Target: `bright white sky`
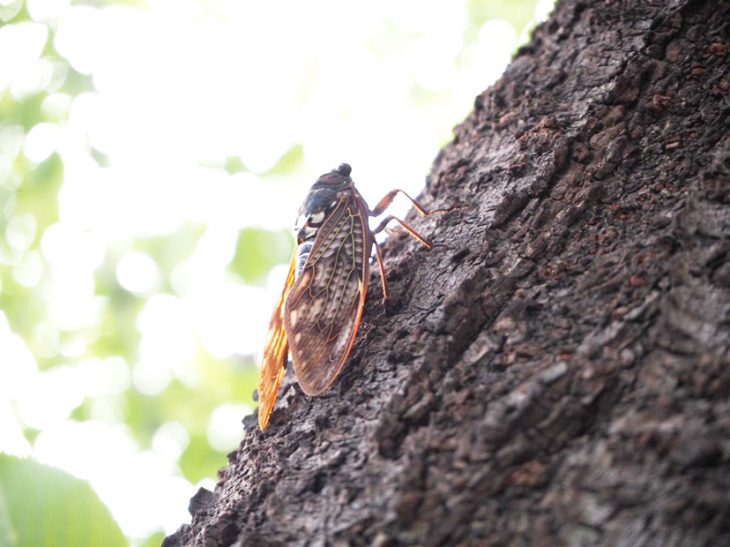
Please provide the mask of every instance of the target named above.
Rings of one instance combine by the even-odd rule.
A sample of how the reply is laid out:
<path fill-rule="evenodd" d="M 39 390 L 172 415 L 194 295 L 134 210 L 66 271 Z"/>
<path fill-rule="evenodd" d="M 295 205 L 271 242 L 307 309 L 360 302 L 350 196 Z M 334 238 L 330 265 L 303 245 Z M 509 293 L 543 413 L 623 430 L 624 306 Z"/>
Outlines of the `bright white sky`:
<path fill-rule="evenodd" d="M 333 0 L 246 2 L 238 0 L 151 0 L 138 7 L 70 6 L 69 0 L 27 0 L 32 22 L 0 27 L 0 88 L 20 98 L 63 80 L 62 67 L 41 55 L 48 39 L 76 70 L 92 76 L 97 91 L 73 97 L 53 92 L 41 106 L 50 118 L 69 122 L 38 124 L 26 136 L 10 128 L 0 134 L 0 184 L 15 184 L 8 176 L 8 161 L 18 151 L 37 164 L 56 151 L 61 155 L 66 175 L 59 197 L 60 221 L 42 235 L 41 252 L 27 250 L 36 233 L 34 216 L 15 215 L 5 235 L 19 258 L 11 264 L 18 283 L 46 291 L 50 314 L 36 330 L 40 349 L 77 359 L 98 332 L 98 320 L 104 304 L 95 294 L 94 273 L 109 250 L 123 248 L 134 238 L 171 234 L 187 221 L 209 226 L 191 258 L 173 274 L 174 294 L 156 293 L 162 279 L 153 258 L 131 248 L 118 263 L 117 279 L 129 292 L 150 297 L 137 322 L 142 338 L 137 364 L 113 358 L 39 372 L 34 357 L 0 311 L 0 362 L 13 365 L 0 368 L 0 450 L 30 454 L 90 481 L 130 537 L 141 538 L 161 528 L 170 533 L 189 517 L 185 508 L 196 487 L 182 478 L 176 463 L 189 438 L 180 423 L 166 423 L 157 431 L 151 450 L 141 451 L 117 417 L 114 399 L 132 384 L 143 393 L 159 393 L 173 377 L 195 386 L 192 362 L 198 341 L 216 358 L 259 351 L 283 272 L 273 272 L 269 290 L 245 287 L 225 273 L 240 229 L 251 225 L 275 229 L 291 226 L 301 198 L 317 176 L 343 162 L 350 163 L 361 193 L 371 203 L 396 186 L 418 194 L 432 161 L 453 127 L 470 111 L 475 96 L 500 75 L 520 38 L 507 21 L 487 20 L 475 45 L 465 48 L 466 0 L 345 2 Z M 218 448 L 233 447 L 240 437 L 241 405 L 220 406 L 210 419 L 210 442 Z M 260 176 L 297 142 L 303 145 L 305 165 L 296 180 L 262 180 Z M 69 413 L 86 397 L 98 397 L 97 420 L 81 423 L 68 420 Z M 237 155 L 253 173 L 229 175 L 222 168 L 222 159 Z M 111 167 L 101 168 L 88 154 L 89 143 L 110 158 Z M 59 329 L 83 332 L 74 343 L 58 347 Z M 21 435 L 21 424 L 42 430 L 32 447 Z M 20 1 L 0 0 L 0 15 L 14 12 Z M 52 272 L 50 285 L 39 287 L 44 260 Z M 536 18 L 545 18 L 553 0 L 540 1 Z M 417 96 L 414 87 L 428 91 Z"/>

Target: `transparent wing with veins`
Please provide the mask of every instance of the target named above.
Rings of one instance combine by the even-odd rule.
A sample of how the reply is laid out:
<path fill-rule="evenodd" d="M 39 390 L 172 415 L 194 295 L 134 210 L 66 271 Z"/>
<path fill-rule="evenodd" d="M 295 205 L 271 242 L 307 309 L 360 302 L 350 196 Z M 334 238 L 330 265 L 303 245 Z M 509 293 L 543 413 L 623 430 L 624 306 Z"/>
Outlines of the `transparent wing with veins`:
<path fill-rule="evenodd" d="M 294 282 L 297 255 L 295 251 L 291 262 L 289 271 L 282 294 L 272 315 L 265 345 L 263 360 L 260 371 L 258 393 L 260 402 L 258 412 L 259 427 L 262 431 L 266 429 L 276 401 L 280 385 L 285 375 L 289 347 L 284 322 L 285 307 L 286 301 Z"/>
<path fill-rule="evenodd" d="M 364 306 L 369 269 L 369 257 L 372 241 L 367 221 L 367 211 L 355 195 L 349 193 L 342 196 L 338 204 L 319 230 L 308 258 L 287 299 L 284 320 L 292 355 L 292 361 L 299 385 L 307 395 L 317 395 L 326 390 L 337 377 L 347 358 L 356 336 Z"/>

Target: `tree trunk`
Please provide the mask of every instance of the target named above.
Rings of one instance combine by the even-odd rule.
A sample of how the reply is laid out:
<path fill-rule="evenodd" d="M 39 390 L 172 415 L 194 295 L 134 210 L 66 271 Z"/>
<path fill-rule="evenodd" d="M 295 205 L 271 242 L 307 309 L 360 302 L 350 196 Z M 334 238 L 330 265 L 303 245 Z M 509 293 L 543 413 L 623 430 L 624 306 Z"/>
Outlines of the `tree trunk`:
<path fill-rule="evenodd" d="M 267 432 L 259 432 L 254 417 L 245 418 L 246 434 L 212 494 L 203 490 L 190 502 L 194 520 L 166 540 L 166 545 L 670 545 L 730 545 L 730 107 L 730 3 L 726 0 L 564 1 L 519 52 L 500 81 L 477 98 L 474 110 L 436 160 L 423 199 L 426 206 L 453 210 L 412 222 L 437 243 L 430 254 L 406 237 L 391 237 L 384 247 L 393 300 L 384 311 L 374 277 L 358 340 L 342 376 L 327 395 L 310 399 L 288 379 Z"/>

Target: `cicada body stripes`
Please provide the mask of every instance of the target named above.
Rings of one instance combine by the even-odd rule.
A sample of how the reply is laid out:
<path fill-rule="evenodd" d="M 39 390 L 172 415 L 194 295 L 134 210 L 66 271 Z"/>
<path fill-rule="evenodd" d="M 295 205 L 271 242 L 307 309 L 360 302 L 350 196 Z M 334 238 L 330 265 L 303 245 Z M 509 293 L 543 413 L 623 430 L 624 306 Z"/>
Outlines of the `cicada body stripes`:
<path fill-rule="evenodd" d="M 374 231 L 369 228 L 368 219 L 384 212 L 399 192 L 407 196 L 422 215 L 429 213 L 402 190 L 395 190 L 387 194 L 372 211 L 355 187 L 350 175 L 351 167 L 344 163 L 336 169 L 320 177 L 311 188 L 300 210 L 295 228 L 297 247 L 291 261 L 289 273 L 280 299 L 273 313 L 265 346 L 258 391 L 260 403 L 258 414 L 259 425 L 262 432 L 267 427 L 285 371 L 289 351 L 299 386 L 306 395 L 315 396 L 327 390 L 339 376 L 355 341 L 367 295 L 371 250 L 375 246 L 385 301 L 389 295 L 381 253 L 374 236 L 390 222 L 396 220 L 428 249 L 432 247 L 429 241 L 400 219 L 387 216 Z"/>

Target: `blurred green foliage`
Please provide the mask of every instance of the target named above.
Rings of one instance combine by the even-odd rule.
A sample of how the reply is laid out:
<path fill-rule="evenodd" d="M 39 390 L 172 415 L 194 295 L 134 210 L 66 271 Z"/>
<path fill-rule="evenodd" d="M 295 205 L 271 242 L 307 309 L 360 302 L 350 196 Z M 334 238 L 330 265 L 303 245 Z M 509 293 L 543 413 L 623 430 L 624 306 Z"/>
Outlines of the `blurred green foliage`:
<path fill-rule="evenodd" d="M 288 262 L 292 252 L 293 242 L 292 235 L 287 231 L 276 232 L 257 229 L 245 229 L 240 231 L 234 258 L 230 264 L 230 269 L 241 277 L 244 282 L 250 285 L 263 285 L 267 275 L 273 266 Z"/>
<path fill-rule="evenodd" d="M 467 10 L 470 34 L 477 30 L 489 19 L 498 18 L 509 21 L 518 31 L 528 28 L 534 18 L 535 6 L 536 2 L 533 0 L 513 0 L 496 2 L 492 0 L 468 0 L 467 5 Z"/>

